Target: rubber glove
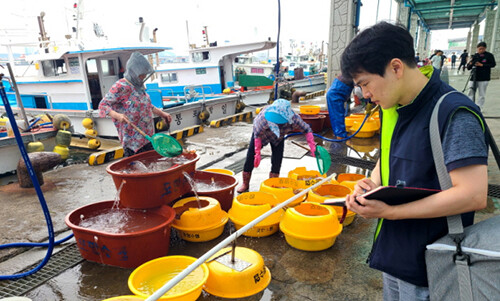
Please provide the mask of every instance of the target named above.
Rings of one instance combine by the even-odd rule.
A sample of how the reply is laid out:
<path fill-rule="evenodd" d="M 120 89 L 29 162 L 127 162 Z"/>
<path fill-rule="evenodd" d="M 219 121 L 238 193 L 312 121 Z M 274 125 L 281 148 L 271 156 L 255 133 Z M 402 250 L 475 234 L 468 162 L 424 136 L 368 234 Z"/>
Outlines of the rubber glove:
<path fill-rule="evenodd" d="M 308 132 L 310 133 L 306 133 L 306 139 L 310 149 L 312 157 L 315 157 L 316 145 L 315 140 L 314 142 L 314 137 L 312 132 Z"/>
<path fill-rule="evenodd" d="M 261 153 L 262 143 L 260 138 L 255 138 L 254 141 L 254 148 L 255 152 L 254 159 L 254 167 L 258 167 L 260 165 L 261 159 Z"/>

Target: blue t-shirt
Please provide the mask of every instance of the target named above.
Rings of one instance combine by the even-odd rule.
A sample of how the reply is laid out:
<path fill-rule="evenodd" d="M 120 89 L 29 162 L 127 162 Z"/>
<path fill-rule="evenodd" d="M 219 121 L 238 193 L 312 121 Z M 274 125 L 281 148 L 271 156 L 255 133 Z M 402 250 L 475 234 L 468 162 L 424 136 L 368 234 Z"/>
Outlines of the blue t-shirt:
<path fill-rule="evenodd" d="M 455 169 L 469 165 L 486 164 L 488 156 L 488 148 L 484 138 L 484 133 L 480 122 L 473 112 L 471 112 L 466 109 L 458 109 L 453 115 L 449 125 L 445 133 L 442 145 L 443 145 L 443 149 L 445 164 L 447 168 L 448 172 Z"/>

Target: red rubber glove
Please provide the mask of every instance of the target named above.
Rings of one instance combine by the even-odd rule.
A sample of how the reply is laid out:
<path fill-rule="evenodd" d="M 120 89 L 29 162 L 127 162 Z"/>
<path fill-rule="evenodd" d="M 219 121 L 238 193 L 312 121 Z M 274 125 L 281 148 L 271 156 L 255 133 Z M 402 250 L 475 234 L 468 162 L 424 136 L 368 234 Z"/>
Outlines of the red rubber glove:
<path fill-rule="evenodd" d="M 314 142 L 314 137 L 312 132 L 308 132 L 310 133 L 306 133 L 306 139 L 310 149 L 312 157 L 315 157 L 316 145 L 315 140 Z"/>
<path fill-rule="evenodd" d="M 260 165 L 261 159 L 261 153 L 262 143 L 260 138 L 255 138 L 254 141 L 254 149 L 255 153 L 254 158 L 254 167 L 258 167 Z"/>

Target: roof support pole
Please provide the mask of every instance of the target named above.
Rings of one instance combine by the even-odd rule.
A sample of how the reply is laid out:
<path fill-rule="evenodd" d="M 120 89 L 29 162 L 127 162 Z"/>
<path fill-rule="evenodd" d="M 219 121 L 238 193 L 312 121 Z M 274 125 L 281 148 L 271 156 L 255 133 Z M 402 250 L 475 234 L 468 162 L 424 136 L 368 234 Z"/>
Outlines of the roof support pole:
<path fill-rule="evenodd" d="M 431 50 L 430 48 L 432 32 L 431 31 L 427 31 L 429 32 L 426 32 L 425 48 L 425 52 L 426 52 L 428 58 L 431 55 L 430 50 Z"/>
<path fill-rule="evenodd" d="M 426 54 L 426 42 L 425 44 L 427 34 L 428 34 L 422 26 L 419 26 L 419 32 L 417 44 L 417 52 L 420 53 L 420 57 L 423 58 L 427 57 Z"/>
<path fill-rule="evenodd" d="M 469 31 L 467 35 L 467 41 L 466 48 L 469 53 L 470 56 L 471 52 L 471 48 L 472 34 L 472 28 L 469 28 Z"/>
<path fill-rule="evenodd" d="M 415 13 L 411 13 L 410 20 L 410 26 L 408 29 L 410 33 L 410 34 L 414 40 L 414 48 L 417 48 L 417 40 L 419 27 L 418 24 L 418 17 Z"/>
<path fill-rule="evenodd" d="M 410 24 L 408 22 L 410 14 L 410 9 L 412 8 L 405 6 L 405 5 L 403 0 L 397 0 L 398 5 L 397 6 L 397 17 L 396 19 L 398 23 L 402 24 L 409 29 Z"/>
<path fill-rule="evenodd" d="M 340 64 L 341 55 L 346 47 L 353 38 L 355 34 L 355 20 L 357 8 L 355 1 L 357 0 L 331 0 L 330 17 L 330 25 L 328 49 L 328 69 L 327 74 L 328 78 L 327 83 L 327 87 L 329 87 L 334 78 L 339 75 L 341 71 Z"/>
<path fill-rule="evenodd" d="M 472 56 L 475 52 L 476 54 L 476 46 L 478 42 L 480 26 L 477 21 L 476 21 L 473 26 L 471 42 L 471 46 L 470 53 Z"/>
<path fill-rule="evenodd" d="M 492 47 L 493 30 L 495 19 L 496 11 L 492 9 L 488 8 L 487 8 L 485 12 L 486 17 L 484 25 L 484 30 L 483 39 L 485 43 L 486 41 L 488 48 Z"/>

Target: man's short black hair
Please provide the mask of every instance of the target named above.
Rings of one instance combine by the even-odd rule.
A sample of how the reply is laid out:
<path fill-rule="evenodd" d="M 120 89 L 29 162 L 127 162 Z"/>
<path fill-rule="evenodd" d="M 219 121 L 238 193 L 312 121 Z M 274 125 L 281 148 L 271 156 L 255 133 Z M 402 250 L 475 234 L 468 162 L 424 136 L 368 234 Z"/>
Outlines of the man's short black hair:
<path fill-rule="evenodd" d="M 488 48 L 487 47 L 487 46 L 486 42 L 482 41 L 483 42 L 479 42 L 477 45 L 477 48 L 482 47 Z"/>
<path fill-rule="evenodd" d="M 349 44 L 344 51 L 341 58 L 341 70 L 343 75 L 353 77 L 358 73 L 365 72 L 384 76 L 386 67 L 391 60 L 395 58 L 401 59 L 404 63 L 410 67 L 417 67 L 415 60 L 415 54 L 413 38 L 407 30 L 400 24 L 395 25 L 385 22 L 381 22 L 360 32 Z"/>

